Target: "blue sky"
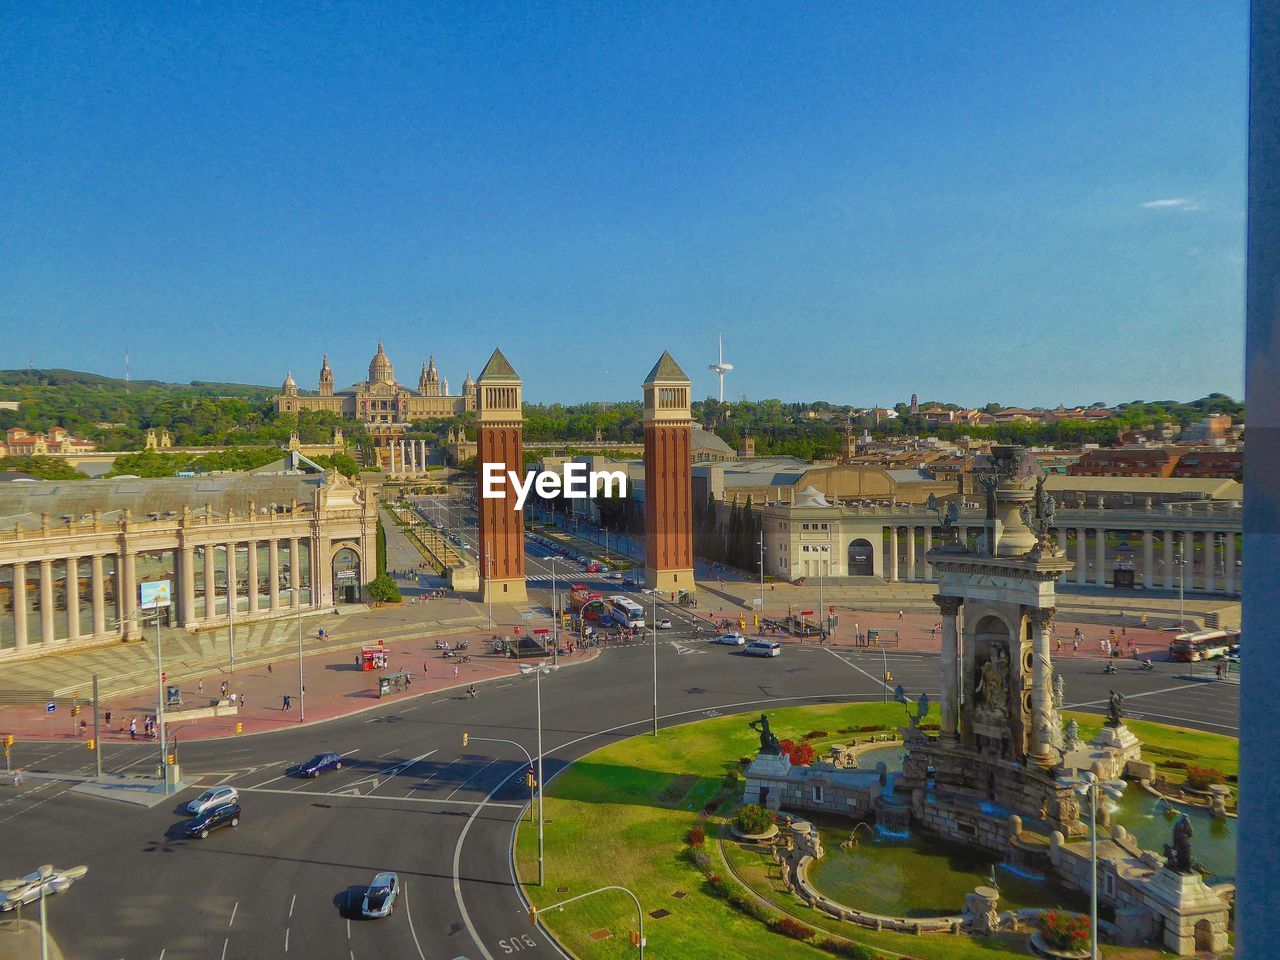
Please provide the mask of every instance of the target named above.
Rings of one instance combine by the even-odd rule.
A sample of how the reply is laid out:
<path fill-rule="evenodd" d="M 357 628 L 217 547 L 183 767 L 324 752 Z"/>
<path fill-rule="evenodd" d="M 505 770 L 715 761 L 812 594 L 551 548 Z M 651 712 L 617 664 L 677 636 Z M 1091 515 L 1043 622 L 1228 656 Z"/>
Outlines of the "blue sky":
<path fill-rule="evenodd" d="M 341 384 L 362 378 L 379 336 L 406 383 L 431 352 L 455 388 L 499 344 L 523 376 L 529 400 L 626 399 L 666 347 L 694 378 L 695 397 L 712 394 L 716 331 L 725 331 L 728 394 L 885 405 L 908 397 L 1044 405 L 1241 393 L 1247 17 L 1245 2 L 880 4 L 317 4 L 225 4 L 9 4 L 0 55 L 0 366 L 59 366 L 120 375 L 127 344 L 134 377 L 279 383 L 287 370 L 311 387 L 326 350 Z"/>

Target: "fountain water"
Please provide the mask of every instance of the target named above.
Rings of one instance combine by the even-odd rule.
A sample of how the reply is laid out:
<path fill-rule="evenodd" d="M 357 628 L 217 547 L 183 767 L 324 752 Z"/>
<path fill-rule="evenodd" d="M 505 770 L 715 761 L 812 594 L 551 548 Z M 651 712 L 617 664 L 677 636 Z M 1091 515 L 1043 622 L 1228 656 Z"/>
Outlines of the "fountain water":
<path fill-rule="evenodd" d="M 859 829 L 865 829 L 868 835 L 874 837 L 874 831 L 870 824 L 865 821 L 860 821 L 854 827 L 846 841 L 841 844 L 841 848 L 847 851 L 853 847 L 857 847 L 857 834 Z"/>

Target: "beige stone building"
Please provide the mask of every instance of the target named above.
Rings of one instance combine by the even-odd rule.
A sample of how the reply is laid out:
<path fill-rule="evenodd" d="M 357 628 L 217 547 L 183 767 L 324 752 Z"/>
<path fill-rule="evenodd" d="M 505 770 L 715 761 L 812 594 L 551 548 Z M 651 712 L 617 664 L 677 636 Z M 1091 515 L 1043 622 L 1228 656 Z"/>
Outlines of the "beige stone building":
<path fill-rule="evenodd" d="M 0 662 L 131 637 L 154 620 L 151 612 L 138 609 L 144 583 L 168 580 L 172 604 L 160 612 L 161 624 L 194 629 L 225 625 L 232 610 L 236 623 L 289 615 L 303 608 L 321 608 L 362 600 L 363 585 L 374 577 L 378 489 L 375 482 L 351 481 L 336 473 L 289 471 L 270 475 L 234 474 L 182 478 L 0 483 Z"/>

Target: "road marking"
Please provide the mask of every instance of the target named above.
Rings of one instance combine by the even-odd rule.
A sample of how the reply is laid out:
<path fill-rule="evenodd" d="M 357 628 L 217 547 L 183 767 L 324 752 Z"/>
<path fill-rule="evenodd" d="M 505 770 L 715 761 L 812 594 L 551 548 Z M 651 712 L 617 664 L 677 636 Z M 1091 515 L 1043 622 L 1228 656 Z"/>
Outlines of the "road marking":
<path fill-rule="evenodd" d="M 841 656 L 833 649 L 825 646 L 824 649 L 838 660 L 872 680 L 878 685 L 887 690 L 893 689 L 882 678 L 878 678 L 868 672 L 862 668 Z"/>
<path fill-rule="evenodd" d="M 289 929 L 290 928 L 286 927 L 284 945 L 284 952 L 288 953 L 289 945 Z"/>
<path fill-rule="evenodd" d="M 291 898 L 288 915 L 289 919 L 292 917 L 296 900 L 296 893 Z"/>
<path fill-rule="evenodd" d="M 221 956 L 222 960 L 226 960 L 226 957 L 229 944 L 229 938 L 224 939 L 224 944 Z"/>
<path fill-rule="evenodd" d="M 350 917 L 348 917 L 346 921 L 346 926 L 348 939 L 350 940 L 351 930 Z M 348 900 L 348 908 L 350 908 L 350 904 Z"/>
<path fill-rule="evenodd" d="M 496 758 L 474 773 L 465 780 L 453 791 L 444 799 L 449 800 L 468 783 L 484 772 L 490 767 L 499 761 Z"/>
<path fill-rule="evenodd" d="M 420 958 L 420 960 L 426 960 L 425 954 L 422 949 L 415 931 L 412 920 L 409 901 L 407 891 L 407 882 L 402 883 L 402 893 L 405 903 L 405 912 L 410 928 L 411 933 Z"/>
<path fill-rule="evenodd" d="M 236 901 L 233 908 L 229 921 L 228 925 L 229 927 L 233 926 L 235 917 L 238 909 L 238 901 Z"/>
<path fill-rule="evenodd" d="M 446 702 L 452 698 L 443 698 L 436 700 L 432 701 L 432 705 Z"/>
<path fill-rule="evenodd" d="M 300 795 L 289 790 L 266 788 L 243 788 L 240 792 L 248 792 L 278 794 L 310 799 L 319 797 L 334 798 L 357 797 L 361 799 L 389 802 L 408 802 L 430 804 L 446 804 L 468 806 L 474 806 L 480 801 L 468 800 L 456 800 L 436 798 L 398 797 L 390 797 L 378 795 L 356 794 L 345 794 L 339 791 L 329 792 L 308 792 Z M 511 803 L 489 803 L 488 806 L 516 809 L 524 809 L 525 804 Z"/>

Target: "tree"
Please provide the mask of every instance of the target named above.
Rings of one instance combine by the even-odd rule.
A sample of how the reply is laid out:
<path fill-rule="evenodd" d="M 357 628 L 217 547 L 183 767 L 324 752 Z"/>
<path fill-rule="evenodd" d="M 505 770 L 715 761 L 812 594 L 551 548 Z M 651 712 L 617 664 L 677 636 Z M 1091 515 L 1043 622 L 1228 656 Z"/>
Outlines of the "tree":
<path fill-rule="evenodd" d="M 23 473 L 46 480 L 80 480 L 89 479 L 86 475 L 78 472 L 64 460 L 55 457 L 41 456 L 12 456 L 0 458 L 0 471 L 11 471 Z"/>
<path fill-rule="evenodd" d="M 403 600 L 397 583 L 389 576 L 382 574 L 377 577 L 366 585 L 367 594 L 371 600 L 380 602 L 393 603 L 399 603 Z"/>
<path fill-rule="evenodd" d="M 386 574 L 387 560 L 387 548 L 386 535 L 382 519 L 379 517 L 377 521 L 376 532 L 376 573 L 378 577 L 382 577 Z"/>

